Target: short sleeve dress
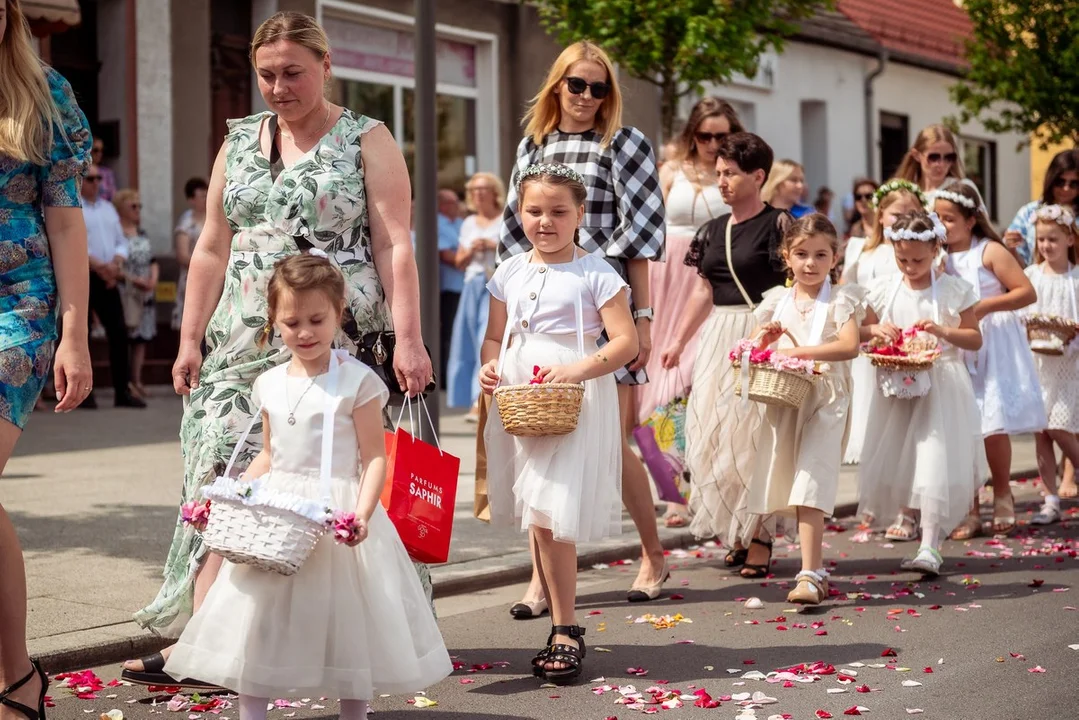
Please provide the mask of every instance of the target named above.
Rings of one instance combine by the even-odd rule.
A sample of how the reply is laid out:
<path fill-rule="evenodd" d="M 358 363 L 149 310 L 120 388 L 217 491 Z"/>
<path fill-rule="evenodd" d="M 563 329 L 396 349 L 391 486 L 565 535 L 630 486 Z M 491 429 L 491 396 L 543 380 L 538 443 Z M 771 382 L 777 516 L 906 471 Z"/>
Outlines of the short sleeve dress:
<path fill-rule="evenodd" d="M 533 163 L 558 163 L 566 165 L 581 174 L 588 192 L 579 245 L 587 252 L 604 257 L 625 281 L 629 281 L 626 261 L 634 259 L 661 260 L 665 257 L 665 209 L 652 146 L 641 131 L 633 127 L 622 127 L 607 146 L 603 142 L 603 135 L 592 130 L 577 134 L 554 130 L 538 145 L 528 136 L 519 145 L 501 230 L 498 252 L 501 261 L 532 248 L 519 221 L 516 176 Z M 623 385 L 640 385 L 648 382 L 647 371 L 622 368 L 615 373 L 616 381 Z M 601 347 L 606 341 L 602 335 L 599 341 Z"/>
<path fill-rule="evenodd" d="M 827 372 L 817 379 L 809 396 L 798 409 L 768 406 L 759 444 L 749 500 L 750 512 L 762 515 L 779 513 L 795 519 L 797 506 L 816 508 L 829 515 L 834 511 L 843 448 L 850 428 L 851 371 L 848 362 L 829 362 Z M 756 312 L 758 324 L 777 320 L 803 346 L 833 342 L 844 325 L 852 319 L 860 325 L 865 314 L 866 292 L 857 285 L 829 287 L 829 301 L 820 308 L 826 315 L 820 339 L 812 338 L 816 309 L 804 317 L 790 298 L 793 289 L 781 287 L 768 292 Z M 794 346 L 789 337 L 783 336 L 772 346 L 781 352 Z"/>
<path fill-rule="evenodd" d="M 1079 344 L 1074 340 L 1065 347 L 1063 355 L 1056 356 L 1037 353 L 1034 357 L 1050 429 L 1079 433 Z M 1045 262 L 1026 268 L 1025 273 L 1034 286 L 1037 296 L 1035 304 L 1027 308 L 1026 312 L 1063 318 L 1079 323 L 1079 310 L 1077 300 L 1079 293 L 1079 268 L 1071 264 L 1066 274 L 1047 273 Z"/>
<path fill-rule="evenodd" d="M 346 306 L 339 343 L 353 353 L 363 334 L 391 327 L 384 291 L 373 261 L 361 148 L 364 136 L 380 123 L 346 109 L 330 130 L 293 165 L 285 167 L 267 157 L 260 146 L 260 130 L 265 122 L 272 136 L 277 116 L 267 112 L 228 122 L 223 209 L 234 234 L 221 297 L 207 327 L 199 386 L 185 400 L 180 434 L 185 473 L 181 503 L 197 498 L 199 489 L 220 474 L 256 407 L 251 401 L 252 382 L 263 372 L 290 359 L 276 332 L 271 332 L 262 346 L 257 342 L 267 326 L 266 287 L 276 261 L 314 247 L 326 252 L 346 278 Z M 165 581 L 155 601 L 134 616 L 141 625 L 166 636 L 177 636 L 190 616 L 195 573 L 206 551 L 197 532 L 183 524 L 178 512 L 173 542 L 164 571 Z M 238 467 L 245 467 L 261 448 L 259 425 L 238 457 Z M 421 579 L 430 588 L 429 573 L 420 565 Z"/>
<path fill-rule="evenodd" d="M 89 163 L 92 140 L 87 121 L 65 79 L 50 68 L 46 68 L 46 79 L 59 119 L 51 127 L 51 144 L 45 166 L 0 155 L 0 419 L 24 429 L 47 379 L 57 340 L 57 287 L 44 220 L 44 207 L 80 207 L 81 179 Z"/>

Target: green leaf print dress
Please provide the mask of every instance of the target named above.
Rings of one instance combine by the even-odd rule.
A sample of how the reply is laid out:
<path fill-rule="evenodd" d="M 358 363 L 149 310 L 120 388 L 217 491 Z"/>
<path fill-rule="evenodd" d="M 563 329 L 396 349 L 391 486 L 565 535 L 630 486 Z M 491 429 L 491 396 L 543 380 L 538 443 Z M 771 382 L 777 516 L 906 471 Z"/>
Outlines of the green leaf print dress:
<path fill-rule="evenodd" d="M 185 401 L 180 433 L 185 471 L 181 504 L 199 498 L 198 490 L 222 472 L 238 438 L 256 410 L 250 400 L 254 379 L 270 368 L 288 360 L 288 351 L 273 333 L 261 348 L 256 341 L 267 322 L 266 287 L 276 261 L 314 247 L 327 252 L 346 276 L 347 306 L 339 345 L 354 353 L 359 339 L 368 332 L 392 328 L 381 282 L 373 264 L 361 148 L 362 137 L 379 122 L 346 110 L 328 133 L 304 156 L 288 168 L 270 162 L 260 147 L 260 129 L 265 121 L 273 131 L 277 120 L 270 112 L 230 121 L 226 142 L 224 211 L 234 235 L 221 298 L 208 324 L 199 385 Z M 164 636 L 177 637 L 191 616 L 195 573 L 206 552 L 198 533 L 181 522 L 178 516 L 172 544 L 164 569 L 164 583 L 154 602 L 134 615 L 140 625 Z M 239 455 L 238 467 L 247 466 L 261 448 L 260 423 Z M 415 565 L 429 600 L 433 590 L 427 566 Z"/>

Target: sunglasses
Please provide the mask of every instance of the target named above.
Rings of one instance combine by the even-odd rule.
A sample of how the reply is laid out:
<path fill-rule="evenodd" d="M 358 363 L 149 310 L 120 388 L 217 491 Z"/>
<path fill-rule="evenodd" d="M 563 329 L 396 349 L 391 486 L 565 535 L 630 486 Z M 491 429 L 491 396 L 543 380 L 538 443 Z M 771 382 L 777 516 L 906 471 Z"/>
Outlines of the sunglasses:
<path fill-rule="evenodd" d="M 85 176 L 83 180 L 85 182 L 98 182 L 102 180 L 102 176 L 98 175 L 93 176 Z"/>
<path fill-rule="evenodd" d="M 935 164 L 944 161 L 950 164 L 956 163 L 958 156 L 955 152 L 946 154 L 936 153 L 931 153 L 926 156 L 928 162 Z"/>
<path fill-rule="evenodd" d="M 875 193 L 859 193 L 854 196 L 856 201 L 871 201 L 873 198 Z"/>
<path fill-rule="evenodd" d="M 1059 178 L 1054 181 L 1053 188 L 1073 190 L 1079 190 L 1079 180 L 1068 180 L 1063 178 Z"/>
<path fill-rule="evenodd" d="M 608 96 L 611 89 L 611 85 L 604 82 L 596 82 L 590 83 L 582 78 L 574 77 L 565 78 L 567 89 L 574 95 L 580 95 L 584 93 L 587 88 L 591 91 L 591 96 L 597 100 L 601 100 Z"/>
<path fill-rule="evenodd" d="M 696 132 L 694 136 L 697 142 L 701 144 L 705 144 L 711 142 L 722 142 L 730 133 L 718 133 Z"/>
<path fill-rule="evenodd" d="M 133 203 L 128 207 L 133 210 L 141 210 L 142 208 L 143 207 L 141 203 Z"/>
<path fill-rule="evenodd" d="M 466 192 L 472 193 L 476 193 L 488 191 L 492 191 L 492 188 L 487 186 L 478 186 L 466 188 Z"/>

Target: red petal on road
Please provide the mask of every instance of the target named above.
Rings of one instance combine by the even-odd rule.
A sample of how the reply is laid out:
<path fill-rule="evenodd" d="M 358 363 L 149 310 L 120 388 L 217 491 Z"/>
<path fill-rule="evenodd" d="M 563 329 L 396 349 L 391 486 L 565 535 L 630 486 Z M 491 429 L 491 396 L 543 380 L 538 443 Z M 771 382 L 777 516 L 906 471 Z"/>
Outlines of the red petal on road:
<path fill-rule="evenodd" d="M 935 671 L 930 667 L 928 666 L 924 668 L 923 672 L 926 673 L 932 673 Z"/>
<path fill-rule="evenodd" d="M 881 657 L 897 657 L 897 654 L 895 650 L 891 648 L 888 648 L 881 652 Z"/>
<path fill-rule="evenodd" d="M 815 715 L 818 718 L 824 720 L 835 717 L 832 714 L 824 710 L 816 710 Z"/>
<path fill-rule="evenodd" d="M 867 684 L 863 684 L 863 685 L 856 688 L 856 692 L 863 693 L 867 693 L 872 692 L 870 688 Z"/>
<path fill-rule="evenodd" d="M 670 596 L 670 600 L 674 601 L 679 600 L 683 600 L 684 596 L 681 594 L 673 594 Z"/>
<path fill-rule="evenodd" d="M 1028 587 L 1035 588 L 1041 587 L 1044 583 L 1044 579 L 1033 579 L 1028 585 Z"/>
<path fill-rule="evenodd" d="M 859 710 L 857 706 L 853 706 L 845 710 L 843 714 L 849 716 L 858 716 L 862 715 L 861 711 Z"/>

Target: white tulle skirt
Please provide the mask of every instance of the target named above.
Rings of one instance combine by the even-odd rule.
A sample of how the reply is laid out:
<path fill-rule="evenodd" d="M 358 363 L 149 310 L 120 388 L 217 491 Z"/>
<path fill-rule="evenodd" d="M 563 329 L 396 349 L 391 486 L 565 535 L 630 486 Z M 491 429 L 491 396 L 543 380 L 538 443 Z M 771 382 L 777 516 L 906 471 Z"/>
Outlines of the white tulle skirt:
<path fill-rule="evenodd" d="M 981 429 L 981 419 L 967 370 L 954 349 L 946 351 L 931 368 L 931 388 L 926 396 L 914 399 L 886 398 L 877 391 L 872 400 L 866 431 L 867 444 L 863 449 L 859 470 L 860 513 L 868 513 L 887 523 L 904 507 L 920 510 L 923 523 L 934 523 L 946 533 L 954 528 L 969 511 L 973 496 L 989 475 Z"/>
<path fill-rule="evenodd" d="M 876 371 L 868 357 L 860 355 L 851 362 L 851 379 L 850 430 L 843 457 L 843 464 L 857 464 L 860 460 L 866 436 L 866 429 L 871 401 L 877 392 Z"/>
<path fill-rule="evenodd" d="M 1047 416 L 1034 357 L 1027 340 L 1025 328 L 1019 316 L 1013 312 L 995 312 L 981 319 L 980 326 L 983 337 L 983 348 L 976 353 L 966 352 L 963 356 L 970 372 L 974 391 L 981 413 L 981 430 L 984 437 L 999 434 L 1015 435 L 1039 431 L 1047 427 Z"/>
<path fill-rule="evenodd" d="M 226 561 L 202 606 L 186 626 L 164 669 L 174 677 L 200 679 L 243 694 L 259 697 L 307 695 L 346 699 L 370 700 L 382 694 L 411 694 L 438 683 L 452 672 L 452 664 L 413 565 L 390 519 L 380 505 L 369 522 L 369 537 L 355 548 L 340 545 L 325 535 L 296 575 L 286 576 Z M 283 489 L 317 499 L 320 495 L 318 477 L 275 472 L 271 477 Z M 354 509 L 360 481 L 355 477 L 333 479 L 332 496 L 339 509 Z"/>
<path fill-rule="evenodd" d="M 550 529 L 557 540 L 577 543 L 594 541 L 621 534 L 622 520 L 621 478 L 622 470 L 622 444 L 617 387 L 613 373 L 585 382 L 585 393 L 576 430 L 568 435 L 553 437 L 518 437 L 505 433 L 495 401 L 492 405 L 484 435 L 488 462 L 488 492 L 492 525 L 515 525 L 524 531 L 533 526 Z M 502 372 L 503 385 L 526 384 L 532 378 L 534 366 L 570 364 L 581 359 L 575 335 L 550 335 L 527 333 L 515 336 L 507 351 Z M 595 340 L 585 338 L 585 353 L 597 352 Z"/>

